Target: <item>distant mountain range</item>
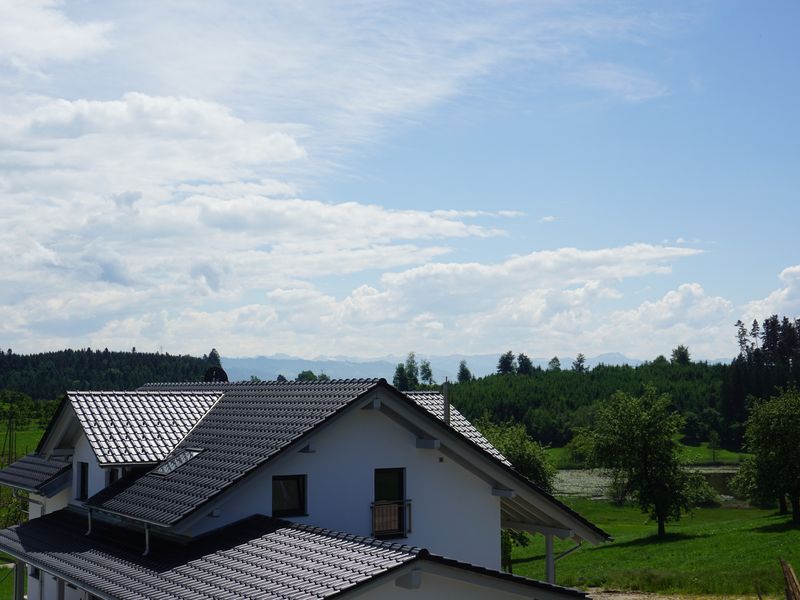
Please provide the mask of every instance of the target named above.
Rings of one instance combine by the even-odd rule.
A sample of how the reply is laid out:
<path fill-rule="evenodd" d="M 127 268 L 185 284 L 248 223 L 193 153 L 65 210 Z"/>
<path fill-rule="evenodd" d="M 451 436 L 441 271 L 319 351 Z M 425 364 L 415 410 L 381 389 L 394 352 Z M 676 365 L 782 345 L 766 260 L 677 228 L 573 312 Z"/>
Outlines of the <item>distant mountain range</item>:
<path fill-rule="evenodd" d="M 312 359 L 307 359 L 281 354 L 268 356 L 233 358 L 222 356 L 222 364 L 228 375 L 230 380 L 246 380 L 255 375 L 263 380 L 274 380 L 280 374 L 290 380 L 295 378 L 301 371 L 310 370 L 317 374 L 324 373 L 333 378 L 373 378 L 382 377 L 391 382 L 397 364 L 405 361 L 405 356 L 387 356 L 370 359 L 342 356 L 322 356 Z M 428 356 L 417 354 L 417 362 L 426 359 L 430 361 L 435 380 L 439 382 L 444 381 L 445 377 L 455 381 L 461 359 L 465 360 L 472 374 L 479 377 L 496 372 L 499 354 Z M 592 368 L 598 364 L 617 365 L 627 364 L 633 366 L 640 365 L 643 361 L 631 358 L 619 353 L 606 353 L 586 359 L 587 368 Z M 551 358 L 531 358 L 534 365 L 546 367 Z M 574 359 L 570 357 L 560 357 L 562 368 L 569 369 Z"/>

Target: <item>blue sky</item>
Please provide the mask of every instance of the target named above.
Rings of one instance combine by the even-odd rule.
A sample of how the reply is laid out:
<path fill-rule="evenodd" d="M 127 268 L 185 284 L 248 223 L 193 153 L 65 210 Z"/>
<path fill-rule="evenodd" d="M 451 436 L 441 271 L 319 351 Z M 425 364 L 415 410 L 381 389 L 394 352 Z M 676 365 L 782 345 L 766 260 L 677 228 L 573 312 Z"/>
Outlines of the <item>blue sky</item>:
<path fill-rule="evenodd" d="M 423 354 L 492 353 L 510 348 L 540 357 L 618 352 L 646 360 L 686 343 L 696 358 L 722 358 L 736 352 L 733 323 L 777 313 L 800 317 L 800 246 L 797 241 L 800 171 L 800 43 L 793 28 L 800 16 L 798 3 L 695 2 L 679 3 L 495 2 L 189 3 L 27 1 L 0 4 L 0 281 L 0 344 L 24 352 L 82 346 L 203 353 L 214 345 L 227 357 L 266 354 L 378 356 L 416 351 Z"/>

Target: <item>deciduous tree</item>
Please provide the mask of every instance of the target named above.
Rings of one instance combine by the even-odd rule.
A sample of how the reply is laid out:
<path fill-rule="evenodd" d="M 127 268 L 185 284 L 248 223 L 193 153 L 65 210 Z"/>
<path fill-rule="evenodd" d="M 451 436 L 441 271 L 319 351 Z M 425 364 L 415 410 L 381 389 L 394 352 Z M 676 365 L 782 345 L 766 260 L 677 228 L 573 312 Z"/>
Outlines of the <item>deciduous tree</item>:
<path fill-rule="evenodd" d="M 788 495 L 792 510 L 792 521 L 800 526 L 800 391 L 796 388 L 789 388 L 771 399 L 757 403 L 746 423 L 745 436 L 747 450 L 753 455 L 752 464 L 755 487 L 761 497 L 769 495 L 774 498 Z"/>
<path fill-rule="evenodd" d="M 599 403 L 594 427 L 581 430 L 580 434 L 586 442 L 591 464 L 608 469 L 616 476 L 624 478 L 627 488 L 642 511 L 649 512 L 652 518 L 657 521 L 659 538 L 665 536 L 665 522 L 679 519 L 682 513 L 688 510 L 690 501 L 687 477 L 680 463 L 678 447 L 673 438 L 682 425 L 682 417 L 670 410 L 670 398 L 665 394 L 658 395 L 653 387 L 647 387 L 640 397 L 617 391 L 610 399 Z"/>

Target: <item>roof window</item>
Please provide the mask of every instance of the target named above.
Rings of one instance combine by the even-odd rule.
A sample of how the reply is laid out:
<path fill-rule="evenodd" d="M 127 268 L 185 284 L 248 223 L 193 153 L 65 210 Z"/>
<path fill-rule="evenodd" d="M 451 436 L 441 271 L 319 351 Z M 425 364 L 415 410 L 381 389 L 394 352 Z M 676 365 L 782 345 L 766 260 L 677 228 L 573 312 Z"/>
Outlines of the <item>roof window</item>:
<path fill-rule="evenodd" d="M 167 475 L 186 463 L 193 458 L 202 452 L 202 449 L 192 448 L 188 448 L 174 452 L 170 455 L 157 467 L 153 471 L 153 473 L 161 475 Z"/>

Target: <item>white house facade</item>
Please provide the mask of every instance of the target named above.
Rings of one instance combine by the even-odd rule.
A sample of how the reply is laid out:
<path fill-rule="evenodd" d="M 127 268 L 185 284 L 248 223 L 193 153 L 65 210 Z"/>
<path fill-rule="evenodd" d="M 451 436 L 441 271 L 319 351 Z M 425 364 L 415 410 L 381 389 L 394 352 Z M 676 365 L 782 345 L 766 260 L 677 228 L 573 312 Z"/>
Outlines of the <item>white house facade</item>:
<path fill-rule="evenodd" d="M 0 484 L 26 491 L 30 500 L 29 522 L 0 532 L 0 548 L 27 566 L 29 600 L 72 598 L 330 598 L 541 598 L 585 597 L 584 593 L 554 585 L 553 536 L 598 544 L 609 536 L 524 478 L 437 392 L 401 393 L 382 380 L 336 380 L 322 383 L 204 384 L 152 384 L 133 392 L 69 392 L 34 454 L 0 472 Z M 545 535 L 548 542 L 547 583 L 500 573 L 500 527 L 509 527 Z M 18 568 L 18 598 L 24 580 Z"/>

